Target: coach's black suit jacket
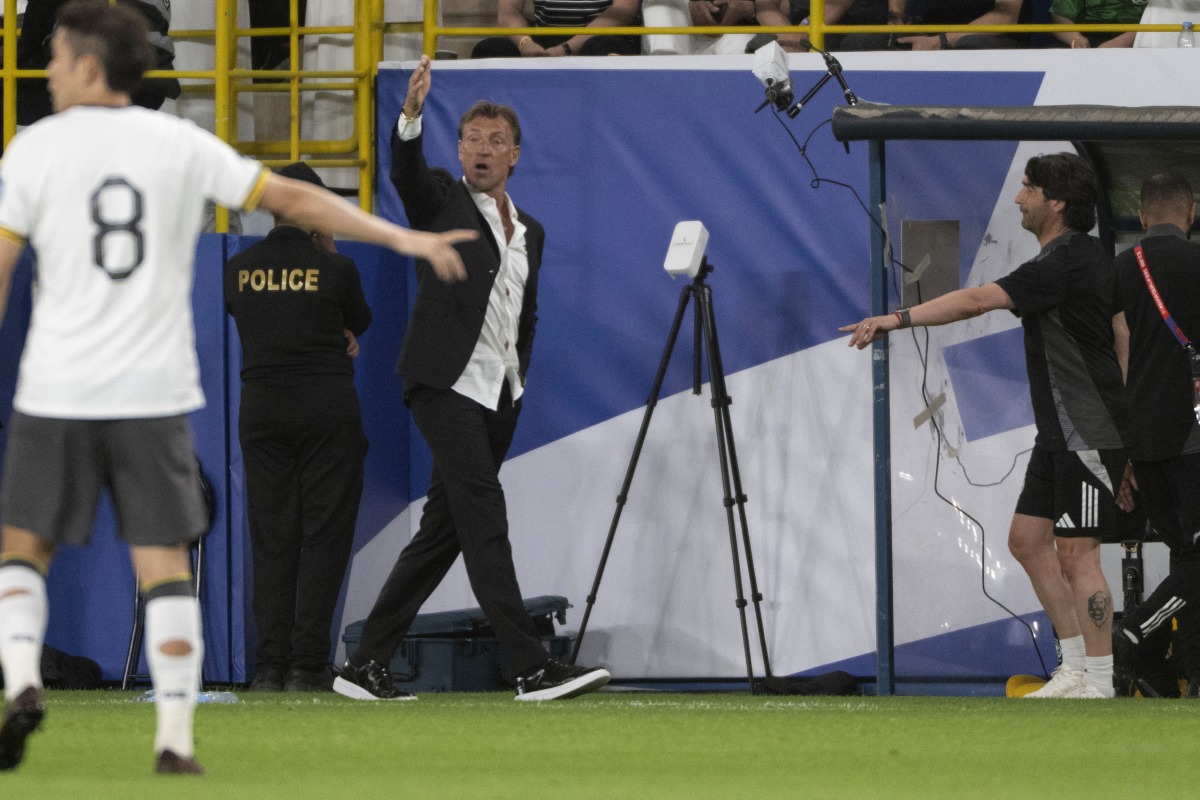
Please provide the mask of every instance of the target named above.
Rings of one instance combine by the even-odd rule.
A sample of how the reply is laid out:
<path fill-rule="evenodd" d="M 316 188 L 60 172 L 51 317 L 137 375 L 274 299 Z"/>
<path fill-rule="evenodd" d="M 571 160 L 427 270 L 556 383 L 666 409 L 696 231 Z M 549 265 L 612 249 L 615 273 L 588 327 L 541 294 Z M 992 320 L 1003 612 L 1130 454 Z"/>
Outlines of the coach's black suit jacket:
<path fill-rule="evenodd" d="M 430 169 L 423 156 L 421 136 L 404 142 L 393 128 L 391 179 L 399 194 L 412 228 L 439 233 L 458 228 L 478 230 L 478 239 L 457 246 L 469 276 L 462 282 L 449 285 L 439 280 L 427 262 L 417 260 L 419 287 L 396 370 L 409 384 L 416 383 L 447 390 L 459 379 L 479 339 L 489 298 L 500 262 L 499 249 L 491 228 L 472 199 L 464 181 L 454 179 L 446 169 Z M 518 329 L 519 370 L 523 381 L 528 367 L 536 323 L 537 282 L 544 242 L 544 229 L 535 219 L 517 208 L 518 218 L 526 228 L 528 271 Z"/>

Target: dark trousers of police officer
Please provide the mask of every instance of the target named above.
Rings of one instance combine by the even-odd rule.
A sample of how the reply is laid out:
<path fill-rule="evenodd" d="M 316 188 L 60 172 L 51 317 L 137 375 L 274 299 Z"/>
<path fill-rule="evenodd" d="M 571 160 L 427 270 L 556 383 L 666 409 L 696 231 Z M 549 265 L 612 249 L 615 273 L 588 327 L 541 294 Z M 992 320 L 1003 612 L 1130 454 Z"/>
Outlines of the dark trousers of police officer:
<path fill-rule="evenodd" d="M 357 396 L 351 381 L 307 383 L 304 391 L 244 384 L 239 419 L 239 437 L 243 454 L 253 566 L 253 606 L 259 644 L 255 659 L 256 668 L 323 670 L 330 663 L 332 619 L 350 556 L 363 483 L 363 464 L 367 448 Z"/>
<path fill-rule="evenodd" d="M 471 587 L 499 642 L 505 676 L 510 680 L 544 662 L 549 656 L 525 611 L 514 567 L 508 529 L 505 499 L 498 474 L 512 440 L 520 410 L 520 401 L 514 404 L 506 381 L 495 412 L 451 390 L 415 385 L 405 394 L 413 419 L 434 454 L 430 488 L 418 531 L 400 555 L 364 625 L 360 648 L 352 659 L 359 664 L 372 660 L 388 665 L 419 610 L 445 576 L 461 552 Z"/>

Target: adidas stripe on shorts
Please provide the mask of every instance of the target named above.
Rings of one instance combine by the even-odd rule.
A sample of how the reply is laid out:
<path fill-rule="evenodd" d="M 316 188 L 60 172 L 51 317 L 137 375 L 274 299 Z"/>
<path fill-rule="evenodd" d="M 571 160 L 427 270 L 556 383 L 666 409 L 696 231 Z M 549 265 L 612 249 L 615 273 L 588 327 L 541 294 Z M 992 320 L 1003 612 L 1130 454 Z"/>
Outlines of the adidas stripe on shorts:
<path fill-rule="evenodd" d="M 1142 540 L 1145 529 L 1145 515 L 1139 508 L 1127 513 L 1115 506 L 1115 492 L 1119 487 L 1127 462 L 1127 453 L 1124 449 L 1108 450 L 1050 451 L 1035 445 L 1026 471 L 1025 480 L 1016 508 L 1017 513 L 1054 520 L 1054 535 L 1066 537 L 1088 537 L 1111 541 Z"/>

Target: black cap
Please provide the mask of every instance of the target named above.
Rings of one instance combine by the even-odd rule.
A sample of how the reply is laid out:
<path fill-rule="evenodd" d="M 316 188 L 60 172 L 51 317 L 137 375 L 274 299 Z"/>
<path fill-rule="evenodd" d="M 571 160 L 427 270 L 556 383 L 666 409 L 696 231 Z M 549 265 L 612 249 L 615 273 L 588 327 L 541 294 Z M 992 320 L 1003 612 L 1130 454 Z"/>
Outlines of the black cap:
<path fill-rule="evenodd" d="M 288 178 L 307 182 L 322 188 L 326 187 L 318 174 L 306 163 L 302 162 L 296 162 L 287 165 L 279 169 L 278 174 Z"/>

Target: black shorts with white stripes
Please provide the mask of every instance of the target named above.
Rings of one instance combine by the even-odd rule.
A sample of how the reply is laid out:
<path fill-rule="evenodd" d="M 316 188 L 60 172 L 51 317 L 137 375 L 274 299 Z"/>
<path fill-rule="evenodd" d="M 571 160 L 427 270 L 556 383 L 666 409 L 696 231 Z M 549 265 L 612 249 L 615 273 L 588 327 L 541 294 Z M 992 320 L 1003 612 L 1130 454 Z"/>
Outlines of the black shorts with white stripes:
<path fill-rule="evenodd" d="M 1031 454 L 1016 512 L 1021 514 L 1054 520 L 1055 536 L 1096 538 L 1106 541 L 1142 540 L 1145 530 L 1145 515 L 1139 508 L 1127 513 L 1116 506 L 1115 497 L 1128 462 L 1126 450 L 1050 451 L 1035 445 Z"/>

